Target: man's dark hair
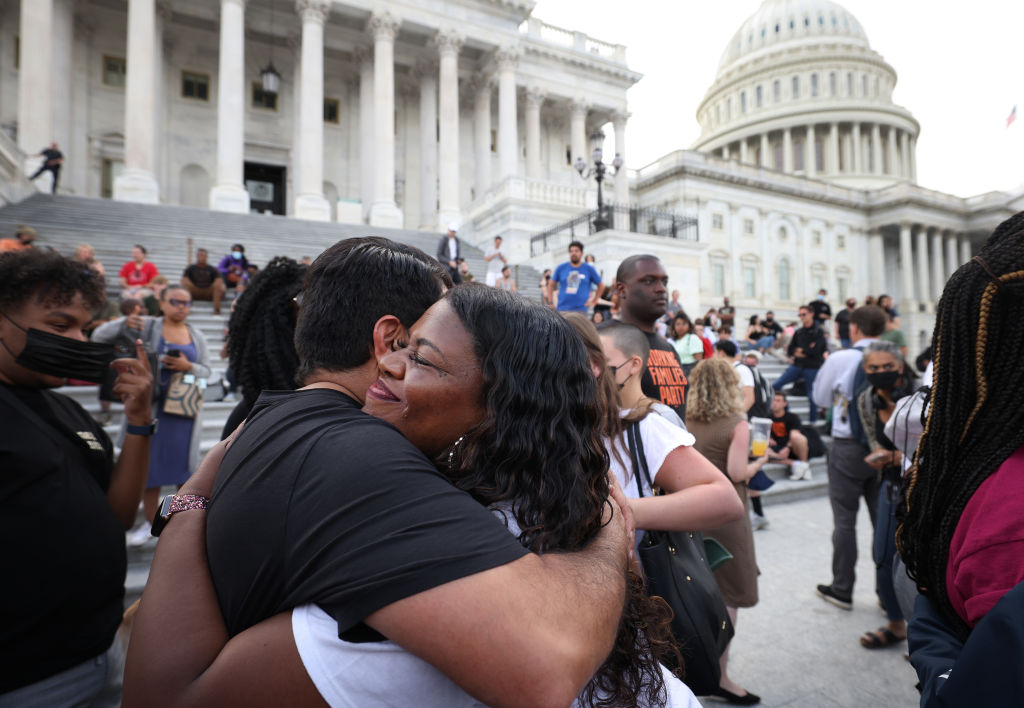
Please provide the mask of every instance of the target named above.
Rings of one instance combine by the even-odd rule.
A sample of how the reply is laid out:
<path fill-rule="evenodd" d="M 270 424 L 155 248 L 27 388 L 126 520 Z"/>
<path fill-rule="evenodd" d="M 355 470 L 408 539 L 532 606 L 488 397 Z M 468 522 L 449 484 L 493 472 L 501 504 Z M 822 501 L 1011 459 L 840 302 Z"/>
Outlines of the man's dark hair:
<path fill-rule="evenodd" d="M 169 298 L 169 293 L 179 291 L 190 295 L 190 294 L 187 288 L 179 283 L 172 283 L 174 284 L 169 284 L 159 293 L 159 302 L 166 302 Z"/>
<path fill-rule="evenodd" d="M 616 273 L 616 281 L 625 283 L 635 273 L 637 264 L 642 261 L 653 261 L 660 262 L 660 260 L 656 255 L 650 254 L 637 254 L 628 257 L 621 262 Z"/>
<path fill-rule="evenodd" d="M 237 243 L 232 245 L 231 249 L 232 251 L 237 250 L 241 251 L 243 254 L 245 251 L 245 249 L 243 245 L 239 243 Z"/>
<path fill-rule="evenodd" d="M 208 253 L 207 249 L 203 248 L 198 248 L 196 252 L 197 256 L 200 253 Z"/>
<path fill-rule="evenodd" d="M 731 340 L 717 340 L 714 345 L 714 349 L 721 351 L 730 358 L 735 358 L 738 353 L 738 348 L 735 342 Z"/>
<path fill-rule="evenodd" d="M 143 303 L 140 299 L 128 297 L 130 298 L 122 298 L 119 305 L 119 311 L 122 315 L 127 316 L 134 314 L 138 308 L 144 307 Z"/>
<path fill-rule="evenodd" d="M 364 237 L 343 240 L 324 251 L 310 267 L 304 282 L 295 333 L 295 348 L 300 360 L 297 379 L 301 384 L 316 370 L 344 371 L 363 365 L 371 358 L 373 349 L 372 331 L 376 322 L 385 315 L 394 315 L 408 328 L 443 294 L 443 288 L 452 286 L 451 277 L 436 259 L 416 248 L 380 237 Z"/>
<path fill-rule="evenodd" d="M 581 251 L 581 252 L 585 250 L 582 242 L 573 240 L 575 241 L 570 242 L 568 246 L 567 250 L 571 250 L 574 247 L 578 247 Z"/>
<path fill-rule="evenodd" d="M 774 397 L 775 396 L 781 396 L 784 400 L 788 402 L 788 398 L 787 394 L 783 391 L 779 390 L 773 392 Z"/>
<path fill-rule="evenodd" d="M 93 310 L 99 309 L 106 300 L 104 278 L 84 263 L 65 257 L 54 251 L 27 249 L 0 254 L 0 315 L 20 308 L 34 298 L 37 303 L 47 306 L 64 306 L 70 303 L 76 293 L 80 293 L 86 305 Z"/>
<path fill-rule="evenodd" d="M 145 256 L 148 253 L 147 249 L 142 245 L 140 244 L 135 244 L 132 248 L 137 248 L 141 250 Z"/>
<path fill-rule="evenodd" d="M 850 315 L 849 321 L 851 325 L 856 325 L 864 337 L 878 337 L 885 331 L 887 320 L 887 315 L 883 309 L 875 305 L 866 305 L 855 309 Z"/>
<path fill-rule="evenodd" d="M 615 347 L 627 357 L 636 356 L 640 357 L 646 367 L 650 353 L 650 343 L 645 334 L 636 326 L 614 320 L 600 323 L 597 328 L 600 335 L 611 337 Z"/>

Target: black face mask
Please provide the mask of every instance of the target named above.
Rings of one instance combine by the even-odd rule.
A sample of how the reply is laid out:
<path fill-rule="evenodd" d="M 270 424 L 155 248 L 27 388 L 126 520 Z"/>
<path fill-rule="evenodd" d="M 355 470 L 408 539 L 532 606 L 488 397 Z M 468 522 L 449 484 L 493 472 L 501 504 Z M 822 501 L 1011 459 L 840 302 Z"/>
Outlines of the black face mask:
<path fill-rule="evenodd" d="M 881 371 L 883 372 L 870 373 L 866 374 L 866 378 L 873 387 L 883 390 L 889 390 L 894 387 L 901 374 L 897 371 Z"/>
<path fill-rule="evenodd" d="M 58 377 L 75 379 L 95 383 L 99 383 L 103 381 L 115 356 L 115 350 L 113 345 L 78 340 L 32 328 L 27 330 L 8 318 L 17 327 L 26 333 L 26 343 L 21 353 L 15 357 L 15 363 L 34 372 Z M 14 357 L 13 352 L 3 343 L 4 348 Z"/>

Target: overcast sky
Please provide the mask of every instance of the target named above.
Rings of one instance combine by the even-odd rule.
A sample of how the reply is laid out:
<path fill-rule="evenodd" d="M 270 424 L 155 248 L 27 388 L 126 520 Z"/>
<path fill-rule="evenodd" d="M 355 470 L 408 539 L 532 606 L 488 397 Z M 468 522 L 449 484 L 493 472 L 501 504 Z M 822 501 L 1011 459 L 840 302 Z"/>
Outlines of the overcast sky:
<path fill-rule="evenodd" d="M 858 18 L 872 46 L 898 73 L 894 102 L 909 109 L 922 126 L 917 148 L 918 182 L 925 187 L 964 197 L 995 190 L 1010 190 L 1024 184 L 1024 55 L 1020 33 L 1024 25 L 1024 3 L 1020 0 L 973 0 L 969 2 L 906 0 L 846 0 L 840 3 Z M 697 106 L 714 80 L 720 57 L 736 30 L 762 3 L 757 0 L 538 0 L 533 15 L 551 24 L 582 31 L 598 39 L 626 45 L 629 66 L 645 76 L 628 94 L 630 120 L 627 130 L 627 163 L 638 168 L 673 150 L 690 147 L 700 133 L 695 116 Z M 1015 104 L 1018 108 L 1018 120 L 1008 129 L 1005 122 Z"/>

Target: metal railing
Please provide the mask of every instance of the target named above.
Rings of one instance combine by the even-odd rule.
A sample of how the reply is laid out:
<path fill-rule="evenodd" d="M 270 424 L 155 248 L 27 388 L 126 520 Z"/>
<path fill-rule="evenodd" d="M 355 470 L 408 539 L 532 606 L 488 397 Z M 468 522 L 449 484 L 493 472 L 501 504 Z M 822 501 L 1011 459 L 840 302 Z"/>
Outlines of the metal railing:
<path fill-rule="evenodd" d="M 568 243 L 610 228 L 618 228 L 619 223 L 627 225 L 624 230 L 634 233 L 693 241 L 699 241 L 698 221 L 695 217 L 649 208 L 630 207 L 618 205 L 605 205 L 603 210 L 593 210 L 531 237 L 530 242 L 531 256 L 536 256 L 554 249 L 567 247 Z"/>

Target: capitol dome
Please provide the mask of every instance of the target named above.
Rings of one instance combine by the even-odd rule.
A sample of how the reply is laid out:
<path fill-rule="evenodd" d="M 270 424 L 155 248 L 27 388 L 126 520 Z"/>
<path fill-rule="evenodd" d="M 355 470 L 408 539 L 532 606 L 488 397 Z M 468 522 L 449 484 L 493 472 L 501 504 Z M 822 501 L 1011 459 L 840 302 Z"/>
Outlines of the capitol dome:
<path fill-rule="evenodd" d="M 697 117 L 703 131 L 693 148 L 752 165 L 871 189 L 916 177 L 914 154 L 919 125 L 908 110 L 893 103 L 892 94 L 897 79 L 895 70 L 871 47 L 862 24 L 849 11 L 831 0 L 767 0 L 741 25 L 725 47 L 715 80 L 698 108 Z"/>

